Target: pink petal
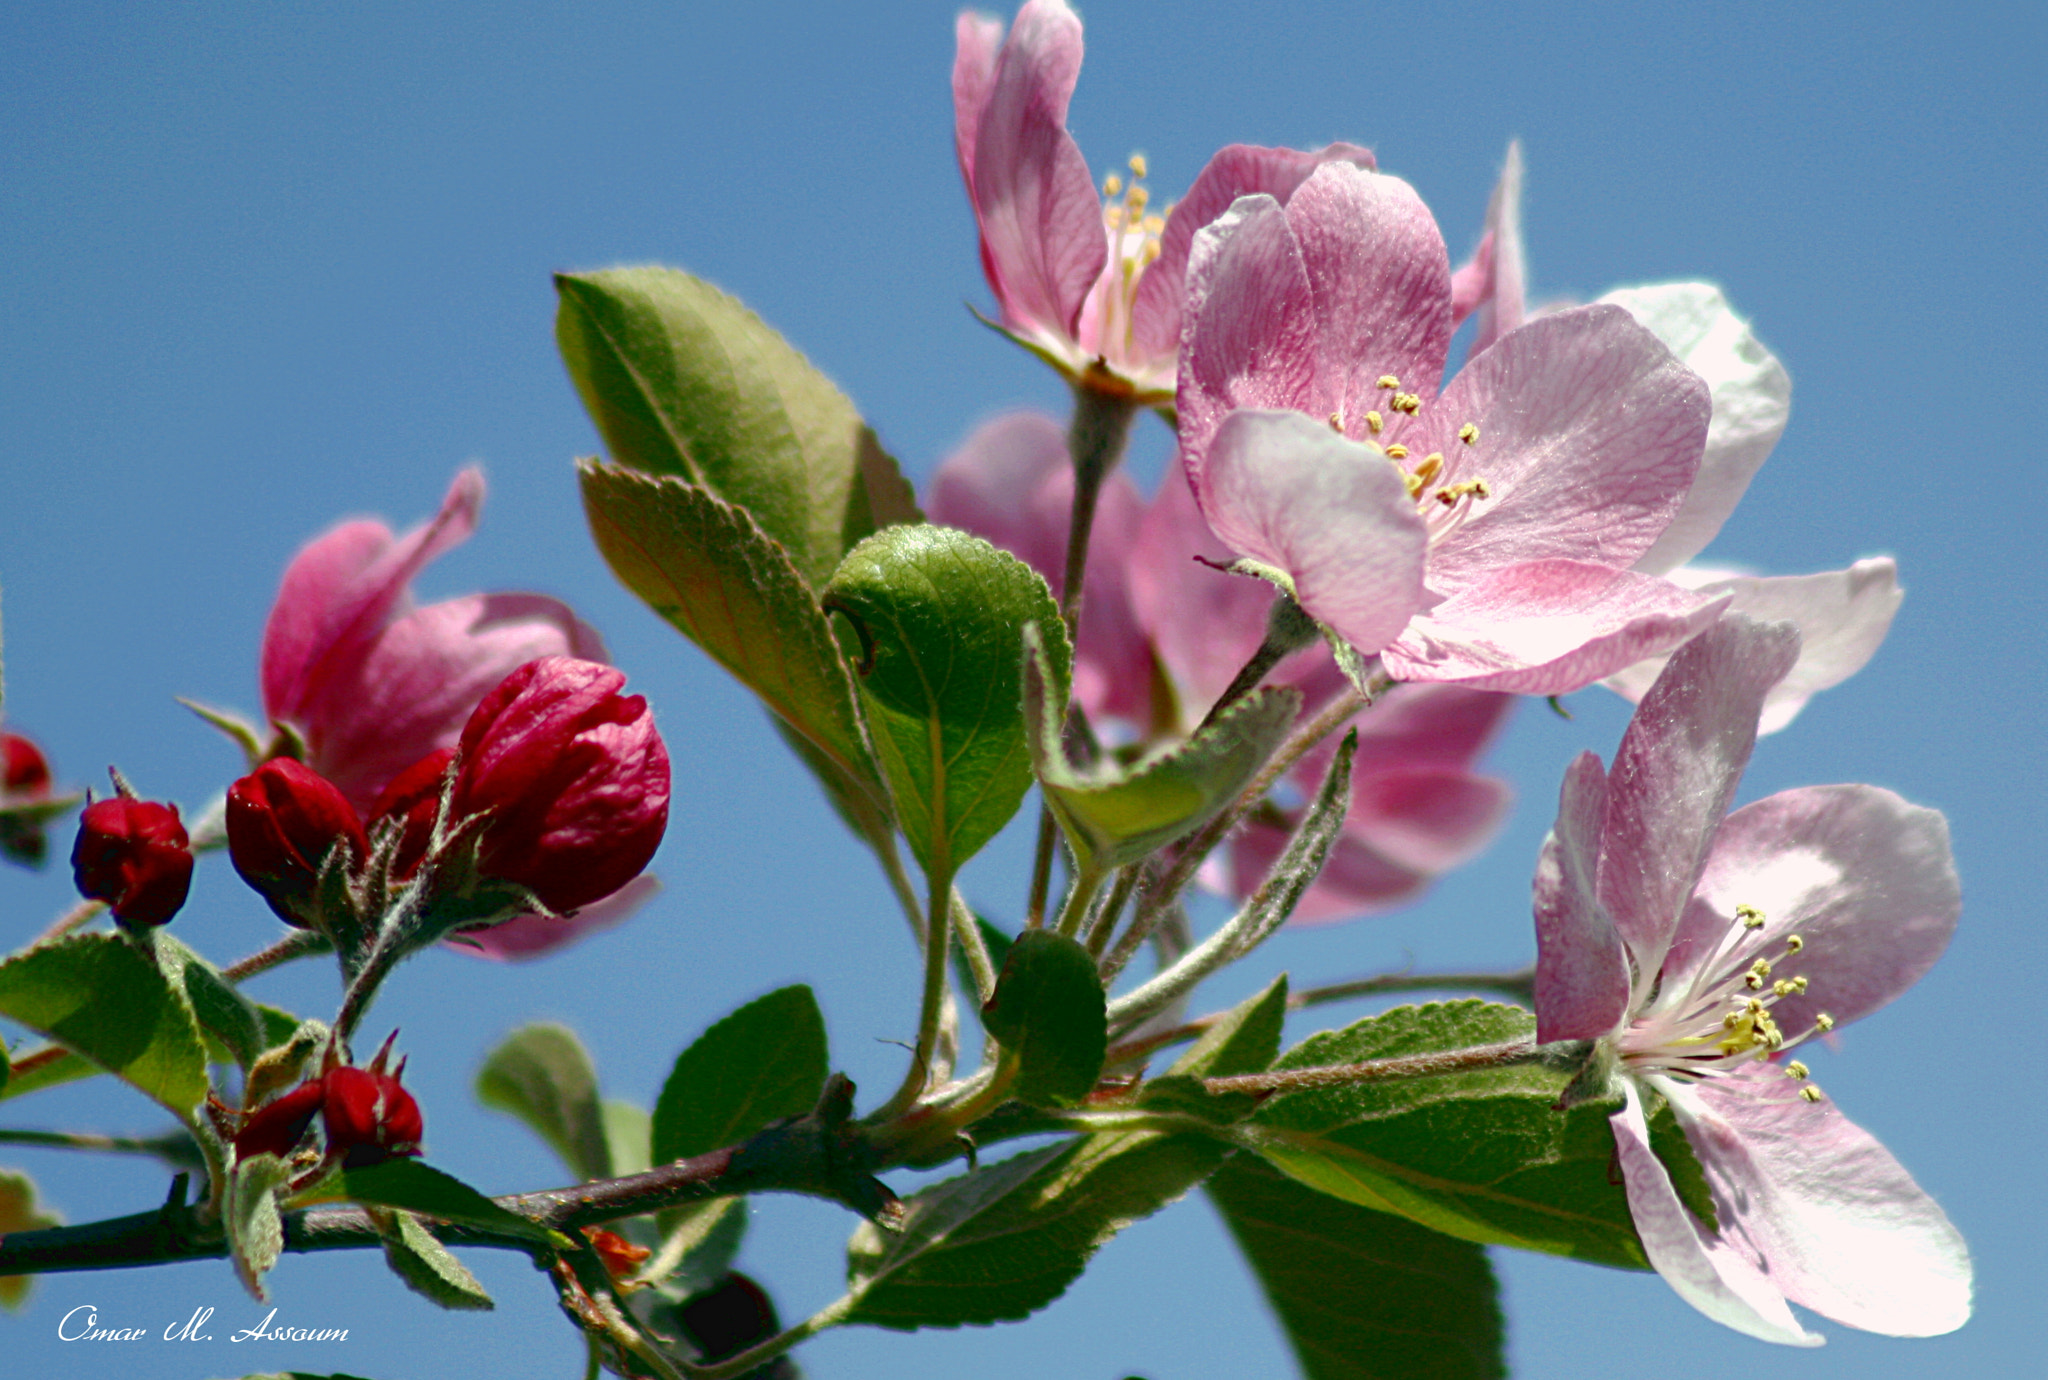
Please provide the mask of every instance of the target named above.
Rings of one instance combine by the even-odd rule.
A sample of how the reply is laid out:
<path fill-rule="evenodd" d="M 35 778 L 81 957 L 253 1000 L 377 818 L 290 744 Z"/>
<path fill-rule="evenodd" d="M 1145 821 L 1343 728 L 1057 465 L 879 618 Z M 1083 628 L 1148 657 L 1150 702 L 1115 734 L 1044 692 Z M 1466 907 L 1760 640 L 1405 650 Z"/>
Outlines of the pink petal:
<path fill-rule="evenodd" d="M 963 10 L 956 19 L 956 55 L 952 79 L 956 126 L 956 151 L 964 183 L 971 194 L 974 185 L 973 160 L 982 116 L 993 85 L 998 52 L 1005 33 L 1001 20 Z"/>
<path fill-rule="evenodd" d="M 1411 187 L 1402 180 L 1335 161 L 1316 170 L 1287 203 L 1286 216 L 1297 240 L 1313 296 L 1318 353 L 1314 416 L 1338 411 L 1355 434 L 1366 411 L 1385 405 L 1389 394 L 1376 381 L 1389 374 L 1426 402 L 1437 394 L 1451 337 L 1449 265 L 1443 242 L 1431 213 Z"/>
<path fill-rule="evenodd" d="M 451 949 L 500 962 L 518 962 L 537 958 L 623 923 L 660 891 L 662 885 L 653 874 L 643 873 L 621 889 L 560 919 L 525 913 L 485 929 L 464 933 L 445 941 Z"/>
<path fill-rule="evenodd" d="M 1066 522 L 1047 523 L 1039 496 L 1054 476 L 1071 468 L 1064 427 L 1043 413 L 1019 412 L 1001 416 L 979 427 L 935 472 L 925 502 L 930 520 L 975 533 L 1018 556 L 1052 581 L 1057 579 L 1063 566 Z"/>
<path fill-rule="evenodd" d="M 1426 532 L 1398 472 L 1377 449 L 1352 442 L 1303 415 L 1291 412 L 1238 412 L 1227 419 L 1217 433 L 1207 464 L 1209 488 L 1203 508 L 1218 536 L 1235 551 L 1291 577 L 1300 606 L 1367 654 L 1380 650 L 1423 604 L 1422 576 L 1427 549 Z"/>
<path fill-rule="evenodd" d="M 434 559 L 472 535 L 486 490 L 481 470 L 470 466 L 457 474 L 435 518 L 396 541 L 381 523 L 361 521 L 344 524 L 304 547 L 287 569 L 267 624 L 261 656 L 261 678 L 266 714 L 273 719 L 298 719 L 309 699 L 320 692 L 322 681 L 357 653 L 358 645 L 404 604 L 411 579 Z"/>
<path fill-rule="evenodd" d="M 1798 640 L 1794 629 L 1735 616 L 1725 618 L 1682 647 L 1637 710 L 1617 752 L 1611 773 L 1598 892 L 1635 960 L 1640 981 L 1646 985 L 1665 965 L 1664 958 L 1754 745 L 1757 718 L 1764 694 L 1796 661 Z"/>
<path fill-rule="evenodd" d="M 1278 201 L 1262 195 L 1244 198 L 1195 236 L 1188 268 L 1184 332 L 1178 366 L 1177 416 L 1181 460 L 1198 499 L 1203 499 L 1205 452 L 1229 412 L 1241 408 L 1313 410 L 1317 362 L 1311 293 L 1298 242 Z"/>
<path fill-rule="evenodd" d="M 1534 982 L 1539 1041 L 1599 1039 L 1614 1031 L 1627 1014 L 1632 980 L 1622 940 L 1596 893 L 1602 827 L 1607 805 L 1607 782 L 1597 754 L 1585 751 L 1568 768 L 1561 791 L 1558 816 L 1542 848 L 1533 886 L 1538 955 Z"/>
<path fill-rule="evenodd" d="M 1599 300 L 1625 308 L 1710 387 L 1712 419 L 1698 473 L 1681 509 L 1656 544 L 1637 561 L 1635 569 L 1664 575 L 1698 554 L 1719 530 L 1785 428 L 1789 414 L 1791 380 L 1778 360 L 1755 339 L 1747 324 L 1730 309 L 1719 289 L 1706 283 L 1679 283 L 1613 290 Z"/>
<path fill-rule="evenodd" d="M 1964 1240 L 1943 1212 L 1875 1138 L 1846 1119 L 1830 1100 L 1806 1103 L 1797 1084 L 1772 1063 L 1692 1086 L 1666 1090 L 1713 1189 L 1725 1234 L 1733 1227 L 1765 1261 L 1773 1284 L 1792 1300 L 1843 1323 L 1889 1336 L 1933 1336 L 1959 1328 L 1971 1314 L 1973 1271 Z"/>
<path fill-rule="evenodd" d="M 1860 561 L 1848 569 L 1809 576 L 1755 577 L 1685 566 L 1667 576 L 1673 583 L 1705 593 L 1729 592 L 1733 596 L 1728 610 L 1767 620 L 1786 621 L 1798 627 L 1802 640 L 1800 661 L 1766 696 L 1758 731 L 1767 735 L 1789 725 L 1812 696 L 1845 680 L 1866 665 L 1884 639 L 1904 593 L 1897 585 L 1895 561 L 1885 557 Z M 1651 657 L 1606 679 L 1601 683 L 1632 700 L 1639 700 L 1662 669 L 1664 657 Z"/>
<path fill-rule="evenodd" d="M 1466 359 L 1471 360 L 1524 322 L 1525 311 L 1526 271 L 1520 220 L 1522 164 L 1519 140 L 1509 144 L 1504 166 L 1489 204 L 1484 244 L 1487 250 L 1483 286 L 1472 307 L 1479 315 Z"/>
<path fill-rule="evenodd" d="M 1470 259 L 1451 273 L 1452 318 L 1454 329 L 1465 321 L 1490 292 L 1493 278 L 1492 261 L 1494 250 L 1494 235 L 1488 230 L 1482 236 Z"/>
<path fill-rule="evenodd" d="M 1756 939 L 1763 951 L 1781 953 L 1784 936 L 1797 933 L 1804 943 L 1799 954 L 1781 964 L 1782 976 L 1804 975 L 1809 990 L 1781 998 L 1772 1012 L 1788 1037 L 1810 1029 L 1821 1011 L 1845 1024 L 1887 1004 L 1920 978 L 1947 947 L 1959 917 L 1960 892 L 1944 817 L 1872 785 L 1842 785 L 1791 790 L 1751 804 L 1729 816 L 1716 835 L 1673 954 L 1674 965 L 1711 952 L 1739 903 L 1762 909 L 1767 923 Z"/>
<path fill-rule="evenodd" d="M 1471 861 L 1492 840 L 1512 803 L 1512 793 L 1505 782 L 1457 769 L 1420 768 L 1412 770 L 1373 773 L 1354 781 L 1352 808 L 1346 823 L 1346 833 L 1397 865 L 1432 876 Z"/>
<path fill-rule="evenodd" d="M 1186 269 L 1195 233 L 1225 212 L 1241 196 L 1265 193 L 1284 205 L 1304 180 L 1324 162 L 1343 161 L 1369 170 L 1375 165 L 1370 151 L 1353 145 L 1334 143 L 1314 152 L 1231 144 L 1215 154 L 1167 217 L 1158 255 L 1140 280 L 1132 311 L 1134 337 L 1144 352 L 1172 355 L 1180 342 Z"/>
<path fill-rule="evenodd" d="M 1483 478 L 1491 492 L 1467 521 L 1438 542 L 1431 564 L 1431 588 L 1449 593 L 1488 570 L 1520 562 L 1565 558 L 1627 569 L 1648 549 L 1669 523 L 1694 481 L 1710 416 L 1706 386 L 1621 308 L 1593 305 L 1530 321 L 1473 360 L 1410 430 L 1396 436 L 1415 455 L 1439 451 L 1447 460 L 1443 483 Z M 1468 422 L 1479 428 L 1476 444 L 1463 445 L 1457 434 Z"/>
<path fill-rule="evenodd" d="M 420 608 L 391 624 L 358 651 L 358 658 L 329 677 L 306 706 L 311 766 L 328 776 L 358 810 L 365 810 L 393 777 L 429 752 L 455 744 L 472 709 L 513 669 L 539 657 L 566 655 L 599 662 L 607 658 L 602 640 L 562 602 L 535 593 L 474 594 Z"/>
<path fill-rule="evenodd" d="M 1650 1262 L 1684 1300 L 1717 1322 L 1760 1340 L 1800 1346 L 1819 1346 L 1825 1339 L 1800 1327 L 1772 1280 L 1762 1273 L 1749 1255 L 1703 1227 L 1682 1204 L 1664 1167 L 1650 1147 L 1647 1122 L 1635 1084 L 1625 1080 L 1626 1106 L 1610 1118 L 1632 1216 Z"/>
<path fill-rule="evenodd" d="M 1546 560 L 1485 572 L 1454 595 L 1419 617 L 1382 654 L 1388 672 L 1397 679 L 1411 681 L 1455 681 L 1475 689 L 1546 695 L 1574 691 L 1646 656 L 1681 644 L 1719 616 L 1726 597 L 1697 595 L 1658 579 L 1576 561 Z"/>
<path fill-rule="evenodd" d="M 1064 125 L 1082 59 L 1081 23 L 1062 0 L 1029 0 L 1019 12 L 998 57 L 976 134 L 971 193 L 981 231 L 984 266 L 1009 326 L 1072 340 L 1084 300 L 1108 261 L 1108 241 L 1099 197 L 1085 159 Z"/>
<path fill-rule="evenodd" d="M 1431 879 L 1430 874 L 1406 867 L 1347 833 L 1334 844 L 1321 874 L 1298 903 L 1288 922 L 1297 925 L 1327 924 L 1384 912 L 1417 897 Z M 1249 825 L 1231 841 L 1229 891 L 1239 898 L 1253 894 L 1288 843 L 1289 831 L 1266 821 Z"/>

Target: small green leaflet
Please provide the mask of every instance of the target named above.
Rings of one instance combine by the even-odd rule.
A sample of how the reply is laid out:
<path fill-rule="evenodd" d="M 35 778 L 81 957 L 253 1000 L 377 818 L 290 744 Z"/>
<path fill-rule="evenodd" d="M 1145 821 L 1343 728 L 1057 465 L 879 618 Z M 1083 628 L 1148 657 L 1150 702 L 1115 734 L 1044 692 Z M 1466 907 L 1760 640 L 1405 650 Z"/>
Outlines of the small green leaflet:
<path fill-rule="evenodd" d="M 413 1158 L 394 1158 L 363 1168 L 350 1170 L 324 1180 L 314 1191 L 320 1199 L 342 1197 L 361 1203 L 405 1209 L 431 1217 L 472 1226 L 542 1244 L 567 1248 L 568 1238 L 504 1208 L 465 1183 Z"/>
<path fill-rule="evenodd" d="M 454 1310 L 481 1311 L 493 1309 L 495 1304 L 476 1277 L 410 1211 L 394 1211 L 389 1229 L 383 1232 L 383 1246 L 388 1265 L 410 1289 L 444 1308 Z"/>
<path fill-rule="evenodd" d="M 822 1015 L 810 988 L 798 984 L 769 993 L 718 1021 L 677 1057 L 652 1114 L 652 1155 L 658 1165 L 740 1143 L 777 1120 L 809 1113 L 818 1102 L 828 1071 L 829 1057 Z"/>
<path fill-rule="evenodd" d="M 1043 1106 L 1074 1106 L 1096 1086 L 1107 1047 L 1106 999 L 1094 961 L 1078 941 L 1042 929 L 1026 931 L 1009 947 L 992 997 L 982 1010 L 983 1025 L 1020 1063 L 1010 1094 L 1023 1102 Z"/>
<path fill-rule="evenodd" d="M 67 937 L 32 949 L 0 963 L 0 1012 L 64 1045 L 132 1085 L 182 1117 L 204 1100 L 208 1087 L 206 1053 L 190 1006 L 156 962 L 122 934 L 94 933 Z"/>
<path fill-rule="evenodd" d="M 490 1053 L 476 1077 L 476 1094 L 483 1105 L 514 1115 L 541 1136 L 579 1179 L 608 1178 L 613 1172 L 598 1095 L 597 1076 L 589 1056 L 575 1033 L 565 1026 L 550 1023 L 528 1025 L 515 1030 Z"/>

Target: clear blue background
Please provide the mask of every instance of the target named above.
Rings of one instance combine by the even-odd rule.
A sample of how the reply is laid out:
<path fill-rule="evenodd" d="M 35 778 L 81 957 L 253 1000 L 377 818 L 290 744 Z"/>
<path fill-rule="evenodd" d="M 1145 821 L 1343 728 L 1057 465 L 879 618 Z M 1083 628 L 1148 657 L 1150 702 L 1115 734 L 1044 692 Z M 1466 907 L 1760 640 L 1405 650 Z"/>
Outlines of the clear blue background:
<path fill-rule="evenodd" d="M 504 968 L 438 952 L 399 972 L 370 1021 L 402 1027 L 435 1161 L 494 1193 L 555 1183 L 562 1173 L 523 1130 L 476 1107 L 468 1084 L 484 1051 L 522 1020 L 563 1018 L 584 1032 L 612 1094 L 650 1102 L 676 1050 L 739 1001 L 796 980 L 818 988 L 839 1063 L 873 1096 L 897 1078 L 914 1008 L 915 961 L 881 883 L 743 694 L 614 584 L 583 534 L 569 462 L 597 445 L 553 352 L 550 270 L 655 260 L 686 266 L 739 294 L 845 386 L 915 476 L 1005 405 L 1064 402 L 1049 372 L 974 324 L 962 302 L 987 305 L 950 143 L 951 4 L 116 5 L 79 1 L 0 13 L 0 573 L 5 588 L 7 712 L 81 786 L 115 761 L 146 791 L 198 806 L 237 772 L 236 755 L 171 697 L 256 708 L 256 647 L 277 576 L 297 546 L 345 513 L 382 512 L 401 528 L 430 514 L 457 466 L 481 459 L 493 486 L 479 537 L 428 572 L 423 596 L 533 587 L 571 599 L 659 709 L 678 773 L 662 900 L 627 926 L 544 963 Z M 1821 1352 L 1770 1351 L 1699 1318 L 1659 1281 L 1525 1255 L 1497 1256 L 1520 1376 L 1707 1373 L 1767 1366 L 1781 1377 L 2039 1374 L 2045 1332 L 2039 991 L 2043 973 L 2042 497 L 2044 12 L 2023 5 L 1556 5 L 1116 4 L 1095 4 L 1072 126 L 1098 173 L 1142 148 L 1167 199 L 1225 142 L 1366 142 L 1434 206 L 1456 257 L 1471 246 L 1508 137 L 1527 148 L 1526 225 L 1535 295 L 1589 297 L 1622 282 L 1716 279 L 1796 379 L 1792 427 L 1710 555 L 1790 573 L 1893 552 L 1910 594 L 1879 660 L 1759 750 L 1744 796 L 1820 781 L 1876 781 L 1950 814 L 1966 910 L 1951 954 L 1913 993 L 1818 1057 L 1818 1079 L 1943 1201 L 1976 1251 L 1978 1316 L 1950 1338 L 1896 1342 L 1829 1324 Z M 221 1263 L 48 1279 L 0 1335 L 9 1374 L 225 1376 L 281 1367 L 379 1377 L 578 1374 L 582 1347 L 520 1258 L 471 1251 L 500 1313 L 445 1315 L 402 1289 L 371 1255 L 288 1258 L 273 1277 L 283 1323 L 349 1328 L 347 1343 L 280 1347 L 58 1345 L 56 1318 L 77 1303 L 154 1334 L 203 1305 L 237 1328 L 260 1318 Z M 799 1353 L 819 1380 L 906 1375 L 1235 1377 L 1289 1373 L 1284 1344 L 1213 1214 L 1198 1198 L 1130 1230 L 1062 1301 L 1025 1325 L 914 1337 L 848 1328 Z M 1584 746 L 1611 753 L 1626 715 L 1600 690 L 1575 695 L 1569 724 L 1529 704 L 1492 760 L 1522 797 L 1498 849 L 1401 915 L 1284 937 L 1216 992 L 1228 999 L 1285 966 L 1302 983 L 1401 966 L 1519 965 L 1531 952 L 1526 883 L 1563 764 Z M 793 1320 L 837 1295 L 847 1214 L 808 1200 L 763 1200 L 744 1257 Z M 72 1221 L 144 1209 L 163 1196 L 158 1166 L 4 1147 Z M 268 942 L 277 926 L 218 859 L 204 866 L 178 932 L 224 961 Z M 160 1123 L 144 1102 L 102 1081 L 8 1105 L 9 1124 L 144 1133 Z M 20 944 L 68 902 L 64 869 L 0 874 L 0 943 Z M 331 970 L 305 964 L 252 984 L 263 999 L 324 1015 L 336 998 Z M 1012 836 L 969 872 L 978 901 L 1015 913 L 1023 852 Z M 1134 464 L 1157 471 L 1165 431 L 1149 421 Z"/>

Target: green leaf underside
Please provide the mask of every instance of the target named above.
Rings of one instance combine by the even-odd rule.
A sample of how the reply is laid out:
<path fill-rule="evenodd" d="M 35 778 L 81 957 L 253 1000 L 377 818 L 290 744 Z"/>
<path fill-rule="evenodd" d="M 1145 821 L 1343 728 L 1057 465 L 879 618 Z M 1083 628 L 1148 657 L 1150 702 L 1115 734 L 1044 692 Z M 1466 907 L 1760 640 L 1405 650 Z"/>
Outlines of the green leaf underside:
<path fill-rule="evenodd" d="M 1099 1077 L 1107 1047 L 1106 1000 L 1093 958 L 1079 942 L 1046 930 L 1031 930 L 1018 937 L 1005 956 L 994 994 L 981 1012 L 986 1029 L 1020 1060 L 1011 1095 L 1033 1105 L 1073 1106 L 1086 1097 Z"/>
<path fill-rule="evenodd" d="M 1301 708 L 1299 692 L 1285 688 L 1259 690 L 1237 702 L 1215 721 L 1188 738 L 1124 769 L 1108 763 L 1084 773 L 1071 765 L 1062 746 L 1063 698 L 1050 694 L 1040 641 L 1027 635 L 1024 668 L 1024 713 L 1035 773 L 1082 869 L 1119 867 L 1144 857 L 1201 826 L 1234 799 L 1286 736 Z"/>
<path fill-rule="evenodd" d="M 1264 1288 L 1308 1380 L 1493 1380 L 1507 1375 L 1503 1325 L 1494 1278 L 1482 1246 L 1430 1231 L 1402 1218 L 1333 1200 L 1277 1172 L 1253 1157 L 1235 1156 L 1204 1185 Z"/>
<path fill-rule="evenodd" d="M 1024 626 L 1035 621 L 1043 631 L 1055 697 L 1065 703 L 1071 658 L 1056 604 L 1044 580 L 1027 565 L 978 537 L 940 526 L 898 526 L 877 533 L 850 552 L 826 589 L 826 605 L 850 619 L 863 648 L 858 687 L 872 742 L 895 802 L 897 823 L 928 878 L 947 878 L 1011 819 L 1033 777 L 1020 706 L 1020 646 Z"/>
<path fill-rule="evenodd" d="M 882 788 L 856 722 L 852 683 L 817 599 L 784 550 L 770 540 L 744 511 L 688 484 L 587 462 L 578 467 L 585 512 L 598 548 L 622 583 L 761 698 L 769 709 L 812 746 L 834 771 L 824 775 L 828 796 L 871 795 L 870 811 L 885 815 Z"/>
<path fill-rule="evenodd" d="M 614 460 L 644 473 L 675 475 L 751 512 L 761 529 L 787 549 L 811 585 L 822 584 L 850 546 L 888 521 L 916 520 L 916 505 L 898 470 L 843 393 L 737 299 L 682 271 L 649 266 L 558 276 L 557 340 L 572 378 Z"/>
<path fill-rule="evenodd" d="M 316 1191 L 321 1198 L 339 1196 L 361 1203 L 404 1209 L 431 1217 L 494 1231 L 543 1244 L 554 1244 L 555 1233 L 502 1207 L 472 1187 L 442 1171 L 411 1158 L 396 1158 L 363 1168 L 350 1170 L 324 1181 Z"/>
<path fill-rule="evenodd" d="M 809 987 L 798 984 L 769 993 L 718 1021 L 678 1056 L 655 1106 L 652 1124 L 653 1162 L 662 1164 L 740 1143 L 778 1120 L 807 1113 L 815 1107 L 830 1068 L 823 1017 Z"/>
<path fill-rule="evenodd" d="M 217 1038 L 236 1064 L 246 1071 L 267 1046 L 267 1024 L 253 1003 L 236 990 L 214 966 L 166 931 L 156 930 L 147 937 L 156 949 L 158 962 L 170 979 L 180 987 L 203 1034 Z"/>
<path fill-rule="evenodd" d="M 1648 1120 L 1652 1149 L 1671 1176 L 1674 1188 L 1683 1204 L 1713 1231 L 1720 1231 L 1718 1216 L 1705 1173 L 1668 1102 L 1659 1098 Z"/>
<path fill-rule="evenodd" d="M 905 1330 L 1018 1320 L 1055 1301 L 1081 1273 L 1092 1254 L 1121 1229 L 1176 1200 L 1204 1179 L 1232 1152 L 1208 1138 L 1134 1132 L 1096 1135 L 1026 1153 L 928 1188 L 910 1199 L 901 1232 L 887 1233 L 866 1222 L 849 1242 L 849 1283 L 857 1299 L 847 1321 Z"/>
<path fill-rule="evenodd" d="M 261 1301 L 268 1301 L 262 1278 L 276 1264 L 283 1248 L 283 1228 L 275 1192 L 290 1179 L 289 1167 L 276 1155 L 260 1154 L 234 1164 L 224 1198 L 226 1230 L 236 1273 L 252 1296 Z"/>
<path fill-rule="evenodd" d="M 0 964 L 0 1012 L 68 1047 L 182 1116 L 198 1106 L 207 1092 L 206 1052 L 189 1005 L 160 967 L 121 934 L 97 933 L 67 937 L 20 954 Z M 9 1086 L 14 1095 L 26 1090 L 21 1078 Z"/>
<path fill-rule="evenodd" d="M 1563 1113 L 1552 1109 L 1570 1074 L 1546 1065 L 1527 1064 L 1275 1095 L 1247 1123 L 1261 1156 L 1302 1183 L 1357 1204 L 1410 1217 L 1423 1225 L 1468 1240 L 1509 1245 L 1629 1268 L 1647 1268 L 1618 1177 L 1610 1173 L 1614 1146 L 1607 1120 L 1616 1104 L 1588 1102 Z M 1533 1033 L 1533 1016 L 1518 1007 L 1470 1000 L 1400 1007 L 1345 1029 L 1312 1037 L 1279 1060 L 1277 1070 L 1342 1064 L 1526 1039 Z"/>
<path fill-rule="evenodd" d="M 599 1102 L 597 1075 L 587 1052 L 573 1031 L 558 1024 L 532 1024 L 515 1030 L 491 1052 L 477 1075 L 476 1092 L 482 1104 L 515 1116 L 542 1137 L 575 1175 L 584 1180 L 610 1177 L 614 1173 Z"/>
<path fill-rule="evenodd" d="M 460 1311 L 487 1311 L 496 1306 L 478 1279 L 411 1212 L 394 1212 L 391 1228 L 382 1235 L 386 1261 L 407 1287 L 441 1307 Z"/>

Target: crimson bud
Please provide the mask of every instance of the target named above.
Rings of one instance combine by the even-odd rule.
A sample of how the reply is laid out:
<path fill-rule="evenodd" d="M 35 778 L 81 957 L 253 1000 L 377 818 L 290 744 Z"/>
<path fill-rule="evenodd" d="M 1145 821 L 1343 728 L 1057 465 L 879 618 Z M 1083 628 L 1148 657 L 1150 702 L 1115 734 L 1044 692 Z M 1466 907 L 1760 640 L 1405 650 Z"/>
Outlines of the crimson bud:
<path fill-rule="evenodd" d="M 625 676 L 612 667 L 568 657 L 546 657 L 521 665 L 485 697 L 470 716 L 461 736 L 453 805 L 455 818 L 485 817 L 478 838 L 478 872 L 528 888 L 552 911 L 565 912 L 608 896 L 640 873 L 650 861 L 666 829 L 670 786 L 669 759 L 644 697 L 619 695 Z"/>
<path fill-rule="evenodd" d="M 396 820 L 403 832 L 392 860 L 391 871 L 393 878 L 401 881 L 411 877 L 429 849 L 440 808 L 447 767 L 455 755 L 455 748 L 443 748 L 427 754 L 388 783 L 372 805 L 369 817 L 373 827 Z"/>
<path fill-rule="evenodd" d="M 321 1113 L 326 1133 L 328 1159 L 340 1158 L 345 1168 L 358 1168 L 396 1156 L 418 1155 L 424 1120 L 415 1099 L 400 1085 L 398 1074 L 341 1065 L 325 1074 Z"/>
<path fill-rule="evenodd" d="M 89 804 L 84 810 L 71 859 L 77 888 L 85 897 L 107 901 L 117 921 L 131 928 L 165 925 L 185 903 L 194 864 L 188 837 L 175 806 L 120 795 Z"/>
<path fill-rule="evenodd" d="M 0 733 L 0 854 L 27 865 L 40 865 L 46 853 L 46 840 L 40 814 L 31 810 L 16 815 L 16 808 L 34 806 L 48 800 L 52 793 L 52 774 L 44 754 L 33 741 L 16 733 Z"/>
<path fill-rule="evenodd" d="M 299 928 L 316 928 L 319 879 L 330 855 L 338 846 L 353 850 L 340 860 L 341 867 L 350 867 L 368 857 L 369 848 L 362 822 L 338 788 L 303 763 L 287 758 L 273 758 L 233 784 L 227 794 L 226 823 L 231 859 L 241 877 L 263 896 L 280 919 Z"/>

